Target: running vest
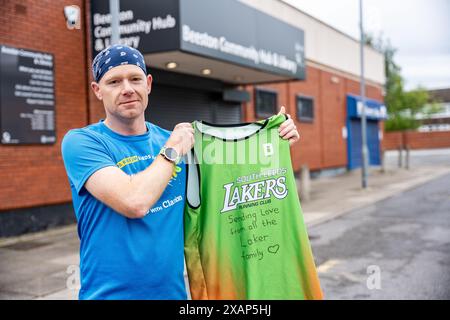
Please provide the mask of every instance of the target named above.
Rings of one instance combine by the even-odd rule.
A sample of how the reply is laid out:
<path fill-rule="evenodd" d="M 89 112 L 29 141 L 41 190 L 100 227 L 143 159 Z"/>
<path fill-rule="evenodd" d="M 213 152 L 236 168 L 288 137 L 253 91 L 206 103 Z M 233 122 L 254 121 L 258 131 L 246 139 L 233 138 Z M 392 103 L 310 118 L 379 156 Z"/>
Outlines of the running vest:
<path fill-rule="evenodd" d="M 195 130 L 195 143 L 187 162 L 188 175 L 185 214 L 185 257 L 191 295 L 192 299 L 322 299 L 322 294 L 297 192 L 291 163 L 289 142 L 279 136 L 278 128 L 287 118 L 283 115 L 276 115 L 264 120 L 247 124 L 221 126 L 195 121 L 193 125 Z"/>

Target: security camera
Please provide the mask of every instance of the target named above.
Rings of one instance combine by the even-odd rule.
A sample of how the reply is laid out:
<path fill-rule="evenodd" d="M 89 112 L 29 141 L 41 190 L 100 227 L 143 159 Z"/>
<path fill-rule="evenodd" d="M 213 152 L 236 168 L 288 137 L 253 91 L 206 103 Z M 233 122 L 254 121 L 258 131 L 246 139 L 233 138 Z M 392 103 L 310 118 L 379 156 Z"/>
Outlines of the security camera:
<path fill-rule="evenodd" d="M 80 9 L 79 7 L 75 5 L 70 5 L 72 6 L 65 6 L 64 9 L 64 14 L 65 16 L 68 29 L 80 29 Z"/>

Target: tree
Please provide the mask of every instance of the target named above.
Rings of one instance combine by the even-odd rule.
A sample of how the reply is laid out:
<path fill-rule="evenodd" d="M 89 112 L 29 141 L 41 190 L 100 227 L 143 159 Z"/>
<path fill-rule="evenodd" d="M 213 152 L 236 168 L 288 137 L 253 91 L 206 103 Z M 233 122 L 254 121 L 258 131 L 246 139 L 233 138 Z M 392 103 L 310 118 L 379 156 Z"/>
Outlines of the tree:
<path fill-rule="evenodd" d="M 371 34 L 365 35 L 366 43 L 384 55 L 385 61 L 386 89 L 385 102 L 388 112 L 388 119 L 385 124 L 385 131 L 394 131 L 415 130 L 420 126 L 420 122 L 417 118 L 417 114 L 429 115 L 439 111 L 439 109 L 429 95 L 425 88 L 419 87 L 411 91 L 405 92 L 404 87 L 404 81 L 401 75 L 401 68 L 395 63 L 394 58 L 397 49 L 392 46 L 389 40 L 384 40 L 381 33 L 377 39 Z"/>

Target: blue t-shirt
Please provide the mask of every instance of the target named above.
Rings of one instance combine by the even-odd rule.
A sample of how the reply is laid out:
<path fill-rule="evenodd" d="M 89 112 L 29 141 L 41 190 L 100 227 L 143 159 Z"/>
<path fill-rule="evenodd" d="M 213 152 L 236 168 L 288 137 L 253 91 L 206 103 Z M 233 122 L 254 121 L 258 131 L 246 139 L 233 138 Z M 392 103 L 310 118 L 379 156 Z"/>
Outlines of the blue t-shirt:
<path fill-rule="evenodd" d="M 186 178 L 184 165 L 178 165 L 180 171 L 171 180 L 160 198 L 145 217 L 140 219 L 130 219 L 112 209 L 92 196 L 83 185 L 95 171 L 108 166 L 116 166 L 129 175 L 137 174 L 147 168 L 153 161 L 171 133 L 146 121 L 147 130 L 145 134 L 134 136 L 124 136 L 112 131 L 101 121 L 85 128 L 70 130 L 65 136 L 62 143 L 62 153 L 71 188 L 74 208 L 78 223 L 78 234 L 80 238 L 80 268 L 81 288 L 79 294 L 80 299 L 187 299 L 184 280 L 183 231 L 183 216 Z"/>

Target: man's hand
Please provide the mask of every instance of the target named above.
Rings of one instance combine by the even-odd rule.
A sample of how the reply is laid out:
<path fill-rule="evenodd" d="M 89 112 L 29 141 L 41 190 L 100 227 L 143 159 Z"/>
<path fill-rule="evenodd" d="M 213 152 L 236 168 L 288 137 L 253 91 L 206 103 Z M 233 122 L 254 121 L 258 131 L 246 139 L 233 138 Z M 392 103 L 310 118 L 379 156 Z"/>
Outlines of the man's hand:
<path fill-rule="evenodd" d="M 279 129 L 279 133 L 282 138 L 286 140 L 289 140 L 289 144 L 291 145 L 298 141 L 300 137 L 298 130 L 297 132 L 297 128 L 294 123 L 294 122 L 289 114 L 287 114 L 288 120 L 284 121 L 280 126 Z M 278 114 L 285 114 L 285 108 L 286 107 L 282 106 Z"/>
<path fill-rule="evenodd" d="M 193 146 L 194 142 L 194 129 L 190 123 L 178 123 L 175 127 L 166 144 L 166 146 L 174 148 L 178 153 L 181 156 L 185 155 Z"/>

